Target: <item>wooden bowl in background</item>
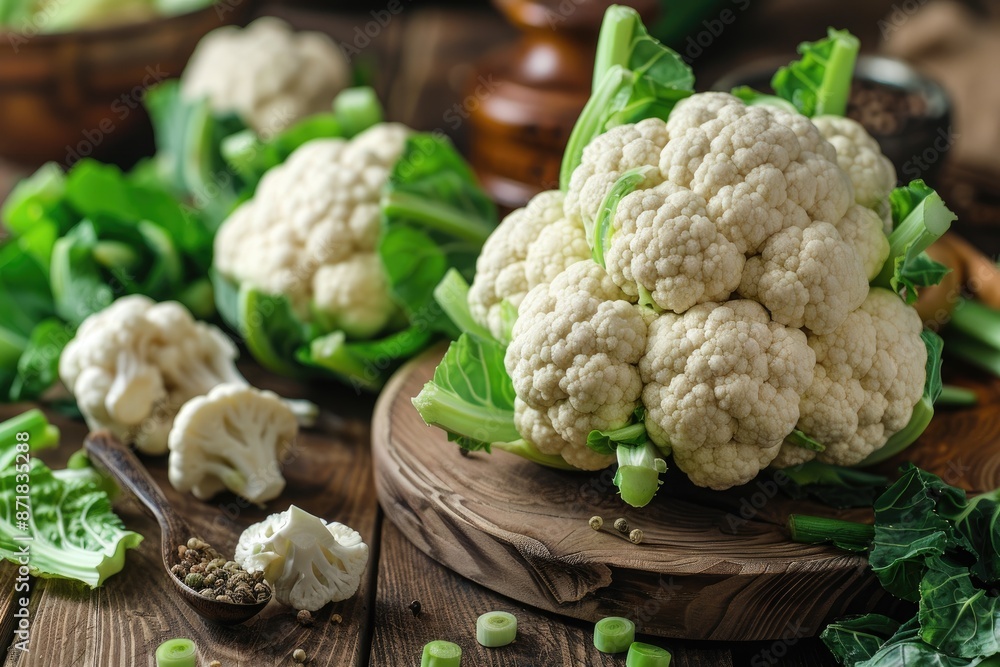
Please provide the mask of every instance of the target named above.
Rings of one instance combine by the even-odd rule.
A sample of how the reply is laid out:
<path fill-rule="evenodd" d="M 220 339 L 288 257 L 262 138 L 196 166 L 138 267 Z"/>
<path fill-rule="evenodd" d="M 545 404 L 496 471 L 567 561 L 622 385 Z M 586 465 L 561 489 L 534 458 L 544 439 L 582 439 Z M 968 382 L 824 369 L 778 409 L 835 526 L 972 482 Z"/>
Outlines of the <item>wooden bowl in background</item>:
<path fill-rule="evenodd" d="M 52 159 L 65 165 L 85 156 L 105 153 L 109 147 L 128 138 L 146 116 L 141 106 L 142 91 L 162 79 L 179 76 L 198 41 L 208 32 L 223 25 L 247 22 L 255 8 L 255 0 L 224 0 L 199 11 L 137 23 L 63 33 L 24 35 L 13 32 L 0 31 L 0 156 L 32 167 Z"/>

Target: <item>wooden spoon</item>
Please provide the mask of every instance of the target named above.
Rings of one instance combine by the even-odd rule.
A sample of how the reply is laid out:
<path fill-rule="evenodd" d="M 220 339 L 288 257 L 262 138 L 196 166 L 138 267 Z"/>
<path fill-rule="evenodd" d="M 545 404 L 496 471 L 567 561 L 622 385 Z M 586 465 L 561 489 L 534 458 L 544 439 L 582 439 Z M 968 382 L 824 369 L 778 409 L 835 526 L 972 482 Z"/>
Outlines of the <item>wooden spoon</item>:
<path fill-rule="evenodd" d="M 172 509 L 162 492 L 133 452 L 105 430 L 90 434 L 84 443 L 84 447 L 91 459 L 109 472 L 124 487 L 130 490 L 161 527 L 161 552 L 163 565 L 178 594 L 193 610 L 208 621 L 225 625 L 241 623 L 255 616 L 267 605 L 268 601 L 243 604 L 222 602 L 207 598 L 185 585 L 169 570 L 178 560 L 177 546 L 184 544 L 194 535 L 190 528 Z"/>

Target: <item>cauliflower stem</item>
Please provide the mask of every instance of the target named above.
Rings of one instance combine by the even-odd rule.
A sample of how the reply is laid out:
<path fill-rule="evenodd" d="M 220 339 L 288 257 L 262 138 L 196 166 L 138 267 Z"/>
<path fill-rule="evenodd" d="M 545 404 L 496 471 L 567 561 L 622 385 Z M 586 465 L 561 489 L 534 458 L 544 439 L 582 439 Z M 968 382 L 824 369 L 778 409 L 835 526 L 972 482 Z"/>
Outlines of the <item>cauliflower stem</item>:
<path fill-rule="evenodd" d="M 856 58 L 860 47 L 858 39 L 846 31 L 830 28 L 826 39 L 811 43 L 806 42 L 799 45 L 798 50 L 803 58 L 779 69 L 772 78 L 771 86 L 779 97 L 791 101 L 802 114 L 808 116 L 828 115 L 843 116 L 846 111 Z"/>

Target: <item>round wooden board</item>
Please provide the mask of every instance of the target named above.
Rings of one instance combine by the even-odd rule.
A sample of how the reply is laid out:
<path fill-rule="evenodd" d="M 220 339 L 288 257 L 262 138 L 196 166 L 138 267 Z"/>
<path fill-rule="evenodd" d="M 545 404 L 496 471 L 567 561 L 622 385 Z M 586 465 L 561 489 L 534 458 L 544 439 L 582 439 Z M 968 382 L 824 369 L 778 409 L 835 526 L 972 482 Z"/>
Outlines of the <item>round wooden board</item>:
<path fill-rule="evenodd" d="M 819 504 L 787 498 L 773 482 L 759 480 L 723 493 L 693 487 L 683 476 L 671 471 L 654 502 L 639 511 L 628 507 L 616 496 L 610 472 L 572 473 L 549 470 L 503 452 L 462 455 L 440 430 L 426 426 L 409 401 L 431 377 L 444 348 L 438 348 L 407 364 L 387 385 L 376 406 L 372 433 L 377 492 L 385 513 L 419 549 L 450 569 L 490 589 L 531 606 L 591 622 L 612 614 L 634 619 L 640 632 L 666 637 L 723 641 L 775 639 L 816 635 L 834 618 L 848 614 L 891 610 L 894 603 L 868 571 L 866 558 L 829 548 L 791 543 L 782 528 L 789 512 L 809 513 L 865 519 L 864 513 L 835 512 Z M 944 456 L 945 447 L 924 447 L 932 469 L 953 468 L 952 482 L 974 489 L 1000 486 L 997 446 L 981 446 L 996 441 L 996 418 L 987 430 L 959 426 L 967 412 L 938 415 L 931 432 L 943 440 L 949 432 L 949 422 L 976 445 L 956 457 Z M 610 526 L 618 516 L 644 531 L 644 542 L 635 546 Z M 587 523 L 593 514 L 605 517 L 605 529 L 595 533 Z"/>

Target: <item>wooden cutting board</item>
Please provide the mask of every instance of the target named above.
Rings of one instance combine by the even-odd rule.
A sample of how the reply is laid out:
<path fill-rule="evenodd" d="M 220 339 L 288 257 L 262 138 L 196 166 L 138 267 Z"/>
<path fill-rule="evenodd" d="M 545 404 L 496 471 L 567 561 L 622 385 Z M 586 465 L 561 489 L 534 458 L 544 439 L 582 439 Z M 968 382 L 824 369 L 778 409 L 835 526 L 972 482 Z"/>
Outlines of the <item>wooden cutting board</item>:
<path fill-rule="evenodd" d="M 789 639 L 814 635 L 838 616 L 875 610 L 891 612 L 896 602 L 884 593 L 867 568 L 866 558 L 824 547 L 789 542 L 783 524 L 791 511 L 865 520 L 864 511 L 837 512 L 818 504 L 786 497 L 774 482 L 760 480 L 723 493 L 696 488 L 672 470 L 652 504 L 640 510 L 628 507 L 616 496 L 611 471 L 570 473 L 546 469 L 504 452 L 463 454 L 439 430 L 425 426 L 409 401 L 431 377 L 444 348 L 438 348 L 409 363 L 391 380 L 376 405 L 372 437 L 377 492 L 386 515 L 424 553 L 465 577 L 520 602 L 555 613 L 592 622 L 610 614 L 632 618 L 640 632 L 658 636 L 721 641 Z M 953 483 L 975 491 L 1000 486 L 1000 416 L 996 381 L 977 385 L 981 400 L 979 408 L 939 413 L 922 441 L 915 444 L 912 459 Z M 610 526 L 618 516 L 645 533 L 642 543 L 636 546 Z M 605 528 L 595 533 L 587 523 L 593 514 L 604 517 Z M 890 472 L 900 463 L 896 460 L 885 467 Z"/>

